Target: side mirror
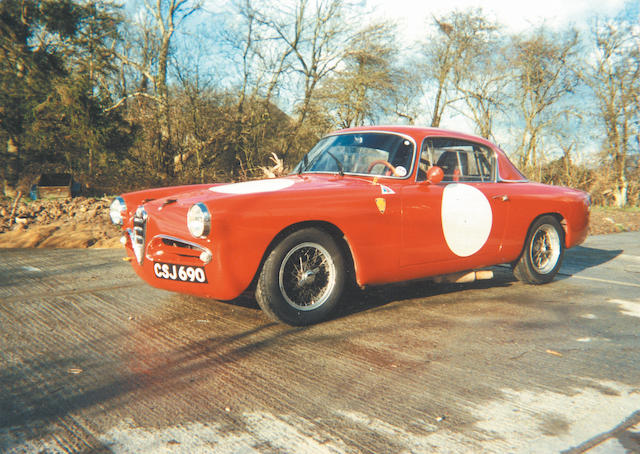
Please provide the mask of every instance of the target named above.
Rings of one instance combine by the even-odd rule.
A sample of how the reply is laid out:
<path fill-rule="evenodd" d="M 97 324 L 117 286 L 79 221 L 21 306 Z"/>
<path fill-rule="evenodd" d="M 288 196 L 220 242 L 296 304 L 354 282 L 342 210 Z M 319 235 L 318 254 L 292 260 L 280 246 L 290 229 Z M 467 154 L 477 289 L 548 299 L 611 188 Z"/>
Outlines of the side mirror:
<path fill-rule="evenodd" d="M 427 178 L 426 183 L 431 184 L 436 184 L 440 183 L 443 179 L 444 175 L 444 173 L 441 167 L 437 166 L 432 166 L 427 172 Z"/>

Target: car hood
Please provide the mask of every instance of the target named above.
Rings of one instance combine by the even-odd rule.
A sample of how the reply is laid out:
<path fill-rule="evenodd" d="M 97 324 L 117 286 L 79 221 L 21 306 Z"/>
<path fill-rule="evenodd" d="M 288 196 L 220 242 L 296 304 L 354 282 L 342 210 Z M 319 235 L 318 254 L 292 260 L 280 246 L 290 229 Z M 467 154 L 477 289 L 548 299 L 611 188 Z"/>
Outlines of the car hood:
<path fill-rule="evenodd" d="M 238 183 L 222 184 L 217 184 L 187 192 L 160 198 L 148 203 L 150 207 L 157 207 L 175 204 L 176 207 L 187 207 L 200 202 L 207 204 L 211 203 L 217 205 L 238 202 L 242 200 L 266 200 L 270 199 L 279 200 L 290 197 L 296 198 L 314 193 L 327 193 L 347 191 L 351 194 L 360 190 L 374 189 L 373 179 L 363 177 L 346 175 L 342 176 L 330 174 L 304 174 L 299 176 L 293 175 L 279 178 L 256 180 Z M 381 179 L 379 183 L 384 186 L 385 179 Z"/>

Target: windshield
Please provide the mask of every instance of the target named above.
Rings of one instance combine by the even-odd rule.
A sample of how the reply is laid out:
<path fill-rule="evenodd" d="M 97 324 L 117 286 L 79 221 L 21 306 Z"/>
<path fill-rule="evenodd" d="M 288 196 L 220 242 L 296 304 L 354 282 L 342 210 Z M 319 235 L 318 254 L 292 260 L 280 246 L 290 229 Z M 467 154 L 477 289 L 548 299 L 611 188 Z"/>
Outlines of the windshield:
<path fill-rule="evenodd" d="M 321 139 L 318 143 L 302 160 L 294 169 L 294 173 L 314 172 L 384 176 L 400 178 L 405 178 L 410 174 L 414 155 L 414 146 L 412 141 L 404 137 L 393 134 L 369 132 L 371 133 L 355 133 L 330 136 Z"/>

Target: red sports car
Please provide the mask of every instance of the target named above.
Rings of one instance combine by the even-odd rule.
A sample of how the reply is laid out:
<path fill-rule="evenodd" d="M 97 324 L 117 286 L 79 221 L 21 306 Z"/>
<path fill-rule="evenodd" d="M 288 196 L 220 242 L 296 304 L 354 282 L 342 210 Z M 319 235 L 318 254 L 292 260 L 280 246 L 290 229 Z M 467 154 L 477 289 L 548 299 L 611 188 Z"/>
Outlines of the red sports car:
<path fill-rule="evenodd" d="M 473 270 L 503 263 L 512 264 L 516 278 L 534 285 L 551 282 L 561 265 L 564 249 L 580 244 L 587 236 L 590 205 L 589 194 L 577 190 L 528 182 L 496 145 L 478 137 L 433 128 L 376 126 L 345 129 L 325 136 L 305 156 L 287 177 L 228 184 L 210 184 L 161 188 L 129 193 L 116 198 L 110 208 L 111 221 L 124 227 L 123 241 L 135 271 L 154 287 L 224 300 L 233 299 L 254 285 L 257 302 L 270 317 L 291 325 L 307 325 L 325 320 L 340 301 L 344 289 L 352 280 L 361 287 L 430 277 L 464 282 L 484 275 Z"/>

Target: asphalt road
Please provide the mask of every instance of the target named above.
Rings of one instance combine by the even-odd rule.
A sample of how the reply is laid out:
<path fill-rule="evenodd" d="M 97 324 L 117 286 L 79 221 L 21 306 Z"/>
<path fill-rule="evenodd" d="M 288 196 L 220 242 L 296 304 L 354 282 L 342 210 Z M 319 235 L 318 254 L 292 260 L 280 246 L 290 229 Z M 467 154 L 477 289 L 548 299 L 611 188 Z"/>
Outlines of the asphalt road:
<path fill-rule="evenodd" d="M 350 296 L 336 320 L 308 328 L 292 328 L 270 322 L 248 297 L 229 304 L 151 289 L 136 277 L 119 250 L 0 250 L 0 452 L 32 453 L 83 452 L 284 453 L 569 452 L 609 453 L 640 452 L 640 232 L 591 237 L 584 245 L 567 252 L 561 276 L 548 286 L 532 287 L 514 281 L 507 268 L 497 268 L 494 280 L 462 285 L 415 283 L 376 288 Z"/>

